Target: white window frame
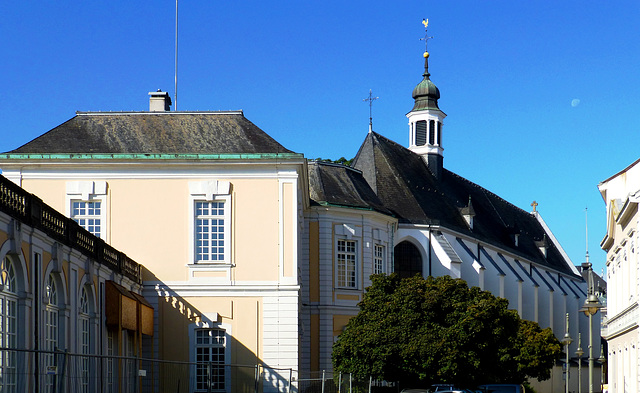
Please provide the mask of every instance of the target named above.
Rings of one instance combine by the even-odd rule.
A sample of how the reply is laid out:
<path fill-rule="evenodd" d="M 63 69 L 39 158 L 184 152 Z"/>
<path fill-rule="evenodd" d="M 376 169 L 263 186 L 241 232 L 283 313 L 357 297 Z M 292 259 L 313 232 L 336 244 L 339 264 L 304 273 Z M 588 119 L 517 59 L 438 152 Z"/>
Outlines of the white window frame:
<path fill-rule="evenodd" d="M 203 356 L 206 358 L 205 362 L 215 364 L 215 369 L 212 368 L 213 384 L 222 384 L 222 387 L 211 387 L 211 391 L 226 391 L 226 385 L 225 381 L 226 373 L 226 367 L 225 363 L 226 345 L 227 339 L 225 330 L 217 327 L 212 328 L 203 328 L 195 329 L 195 343 L 193 349 L 195 357 L 196 363 L 204 360 L 199 357 Z M 195 383 L 194 390 L 197 392 L 204 392 L 208 391 L 208 386 L 198 386 L 206 381 L 199 381 L 206 374 L 202 368 L 207 366 L 197 365 L 195 375 Z M 198 352 L 202 350 L 207 351 L 206 355 Z"/>
<path fill-rule="evenodd" d="M 2 281 L 3 289 L 0 293 L 0 347 L 17 348 L 18 324 L 18 310 L 17 281 L 16 271 L 12 261 L 8 257 L 4 257 L 0 271 Z M 4 377 L 0 383 L 0 391 L 15 392 L 17 387 L 17 353 L 12 351 L 4 351 L 0 356 L 0 372 Z"/>
<path fill-rule="evenodd" d="M 44 319 L 43 317 L 45 331 L 44 338 L 44 350 L 49 351 L 54 351 L 59 349 L 60 315 L 60 310 L 58 304 L 60 295 L 58 286 L 51 272 L 47 279 L 44 292 L 47 303 L 44 308 Z M 44 357 L 44 367 L 55 365 L 54 355 L 48 352 Z M 44 383 L 45 390 L 49 391 L 52 387 L 53 379 L 47 376 Z"/>
<path fill-rule="evenodd" d="M 226 323 L 206 322 L 200 322 L 198 323 L 189 324 L 189 360 L 192 364 L 196 362 L 196 349 L 197 345 L 196 340 L 196 331 L 203 329 L 217 329 L 225 332 L 224 359 L 224 365 L 231 365 L 231 360 L 232 326 Z M 224 390 L 212 390 L 215 392 L 220 393 L 224 392 L 226 393 L 231 391 L 231 372 L 230 367 L 226 366 L 224 370 L 225 371 L 224 380 Z M 190 377 L 190 389 L 189 391 L 198 393 L 207 391 L 205 390 L 196 390 L 196 372 L 193 372 Z M 219 320 L 219 315 L 214 312 L 210 313 L 203 313 L 203 320 L 214 321 Z"/>
<path fill-rule="evenodd" d="M 375 242 L 373 250 L 373 274 L 381 274 L 386 273 L 386 247 L 384 244 L 376 243 Z M 379 253 L 379 249 L 381 252 Z"/>
<path fill-rule="evenodd" d="M 103 226 L 105 221 L 103 217 L 103 202 L 99 200 L 71 200 L 71 211 L 70 218 L 77 222 L 82 227 L 91 233 L 98 237 L 103 238 Z M 75 214 L 76 204 L 80 204 L 79 208 L 87 212 L 87 214 Z M 97 209 L 101 214 L 88 214 L 92 209 Z M 87 221 L 86 223 L 82 223 L 81 220 Z M 95 230 L 96 225 L 100 230 Z M 91 224 L 88 221 L 94 220 Z M 95 205 L 99 206 L 96 208 Z"/>
<path fill-rule="evenodd" d="M 359 289 L 359 253 L 358 251 L 359 243 L 356 239 L 338 238 L 335 245 L 335 258 L 336 280 L 336 287 L 343 289 Z M 350 271 L 347 264 L 349 255 L 353 257 L 353 277 L 349 277 Z M 353 251 L 348 250 L 347 244 L 353 244 Z M 341 244 L 344 242 L 344 250 L 341 250 Z M 344 263 L 344 269 L 342 272 L 341 264 Z M 345 257 L 341 259 L 341 255 Z M 353 285 L 350 284 L 352 280 Z"/>
<path fill-rule="evenodd" d="M 66 183 L 66 215 L 73 219 L 73 202 L 100 202 L 100 215 L 96 216 L 100 221 L 100 233 L 95 235 L 108 242 L 107 235 L 107 185 L 106 181 L 70 181 Z"/>
<path fill-rule="evenodd" d="M 78 346 L 79 352 L 83 355 L 89 355 L 91 352 L 91 334 L 90 309 L 88 292 L 84 286 L 80 292 L 78 312 Z M 81 357 L 80 362 L 80 374 L 79 379 L 81 392 L 85 393 L 89 392 L 90 374 L 90 357 Z"/>
<path fill-rule="evenodd" d="M 190 267 L 223 266 L 232 266 L 231 246 L 232 242 L 231 234 L 232 218 L 232 209 L 231 186 L 229 182 L 212 180 L 206 181 L 195 181 L 189 183 L 189 190 L 190 194 L 189 203 L 189 220 L 190 236 L 189 255 L 188 259 Z M 224 258 L 221 260 L 198 260 L 197 256 L 196 211 L 196 202 L 220 202 L 224 203 L 224 226 L 223 230 L 224 238 Z"/>

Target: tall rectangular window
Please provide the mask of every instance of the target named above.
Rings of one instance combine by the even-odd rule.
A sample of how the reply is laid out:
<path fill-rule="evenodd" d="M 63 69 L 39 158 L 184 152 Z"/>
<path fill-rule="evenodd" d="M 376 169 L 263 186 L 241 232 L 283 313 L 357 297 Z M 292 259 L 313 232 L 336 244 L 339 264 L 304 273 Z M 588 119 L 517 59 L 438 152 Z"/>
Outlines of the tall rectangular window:
<path fill-rule="evenodd" d="M 374 250 L 374 259 L 373 274 L 379 274 L 384 273 L 385 269 L 385 247 L 382 245 L 375 245 Z"/>
<path fill-rule="evenodd" d="M 80 353 L 84 355 L 90 354 L 90 327 L 88 294 L 86 288 L 82 288 L 81 293 L 78 319 L 79 335 L 79 345 Z M 88 393 L 90 389 L 90 358 L 86 356 L 80 358 L 80 376 L 79 380 L 81 393 Z"/>
<path fill-rule="evenodd" d="M 16 348 L 18 327 L 17 322 L 17 298 L 16 277 L 13 265 L 9 259 L 5 258 L 2 264 L 5 276 L 4 279 L 6 283 L 0 295 L 0 347 L 9 348 Z M 9 350 L 7 351 L 0 351 L 0 392 L 8 392 L 12 393 L 17 391 L 17 379 L 18 373 L 17 352 Z"/>
<path fill-rule="evenodd" d="M 97 237 L 101 237 L 101 201 L 72 201 L 72 209 L 71 218 L 88 231 Z"/>
<path fill-rule="evenodd" d="M 196 242 L 195 247 L 196 262 L 224 262 L 225 260 L 225 201 L 195 201 L 195 238 Z"/>
<path fill-rule="evenodd" d="M 434 120 L 430 120 L 429 123 L 429 143 L 430 145 L 434 145 L 435 143 L 435 122 Z"/>
<path fill-rule="evenodd" d="M 212 391 L 219 392 L 225 390 L 225 351 L 226 343 L 225 330 L 213 328 L 214 329 L 199 329 L 195 330 L 195 353 L 196 367 L 195 384 L 196 392 L 203 392 Z"/>
<path fill-rule="evenodd" d="M 337 245 L 337 286 L 344 288 L 357 288 L 356 267 L 357 263 L 356 252 L 356 241 L 339 239 Z"/>
<path fill-rule="evenodd" d="M 422 146 L 426 144 L 427 136 L 427 122 L 423 120 L 421 120 L 416 122 L 416 137 L 415 135 L 416 140 L 415 144 L 418 146 Z"/>

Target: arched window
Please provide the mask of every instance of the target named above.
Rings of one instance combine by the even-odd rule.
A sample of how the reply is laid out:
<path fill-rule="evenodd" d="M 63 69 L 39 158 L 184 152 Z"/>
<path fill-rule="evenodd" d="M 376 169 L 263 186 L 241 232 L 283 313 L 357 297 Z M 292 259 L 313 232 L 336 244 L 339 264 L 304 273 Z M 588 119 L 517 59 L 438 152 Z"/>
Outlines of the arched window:
<path fill-rule="evenodd" d="M 412 277 L 416 274 L 423 275 L 422 268 L 422 257 L 417 247 L 408 241 L 403 241 L 396 246 L 394 250 L 394 272 L 398 274 L 402 278 Z"/>
<path fill-rule="evenodd" d="M 44 291 L 46 303 L 44 311 L 44 324 L 45 330 L 44 339 L 44 351 L 50 351 L 44 354 L 45 367 L 55 365 L 55 361 L 53 352 L 58 348 L 59 326 L 59 297 L 58 290 L 54 276 L 50 274 L 47 280 L 47 284 Z M 51 391 L 54 380 L 53 375 L 47 375 L 45 381 L 45 387 L 46 391 Z"/>
<path fill-rule="evenodd" d="M 6 256 L 0 264 L 0 274 L 2 289 L 0 292 L 0 347 L 17 348 L 17 283 L 15 269 L 10 259 Z M 15 392 L 17 379 L 17 362 L 16 353 L 11 351 L 2 351 L 0 358 L 0 375 L 2 375 L 0 382 L 0 391 L 5 392 Z"/>
<path fill-rule="evenodd" d="M 83 287 L 81 291 L 79 302 L 78 328 L 79 330 L 79 349 L 81 354 L 86 355 L 90 354 L 90 321 L 89 314 L 90 310 L 89 303 L 88 291 Z M 80 391 L 84 393 L 89 391 L 89 357 L 82 357 L 80 364 Z"/>

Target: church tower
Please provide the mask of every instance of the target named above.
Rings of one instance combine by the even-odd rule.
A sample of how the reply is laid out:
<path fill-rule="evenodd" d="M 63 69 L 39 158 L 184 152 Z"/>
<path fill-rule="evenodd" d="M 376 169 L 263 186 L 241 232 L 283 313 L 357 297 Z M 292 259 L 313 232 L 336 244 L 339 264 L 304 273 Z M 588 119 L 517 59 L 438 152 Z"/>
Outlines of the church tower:
<path fill-rule="evenodd" d="M 433 82 L 429 79 L 428 64 L 429 53 L 426 49 L 426 44 L 430 37 L 426 33 L 428 24 L 428 20 L 422 20 L 425 27 L 425 51 L 423 55 L 425 61 L 423 79 L 413 90 L 412 95 L 414 99 L 414 108 L 406 115 L 409 119 L 410 133 L 410 138 L 409 149 L 414 152 L 422 156 L 429 168 L 436 178 L 440 178 L 442 172 L 443 164 L 442 132 L 443 120 L 447 115 L 438 108 L 438 101 L 440 94 L 438 89 Z"/>

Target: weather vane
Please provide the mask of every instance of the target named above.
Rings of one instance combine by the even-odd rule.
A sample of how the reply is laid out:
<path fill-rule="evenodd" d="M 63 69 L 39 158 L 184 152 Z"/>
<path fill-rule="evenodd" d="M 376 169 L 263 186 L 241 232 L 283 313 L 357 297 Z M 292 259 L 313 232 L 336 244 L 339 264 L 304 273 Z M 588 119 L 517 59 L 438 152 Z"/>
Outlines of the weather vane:
<path fill-rule="evenodd" d="M 372 91 L 370 88 L 369 97 L 362 100 L 369 103 L 370 111 L 370 117 L 369 128 L 369 132 L 372 132 L 372 107 L 373 101 L 378 99 L 380 97 L 373 97 L 372 95 Z"/>
<path fill-rule="evenodd" d="M 428 19 L 423 19 L 422 24 L 424 25 L 425 29 L 425 35 L 422 39 L 421 37 L 420 40 L 425 41 L 425 51 L 424 56 L 427 57 L 429 56 L 427 49 L 428 40 L 433 38 L 433 36 L 429 36 L 427 32 L 428 24 L 429 23 Z"/>

